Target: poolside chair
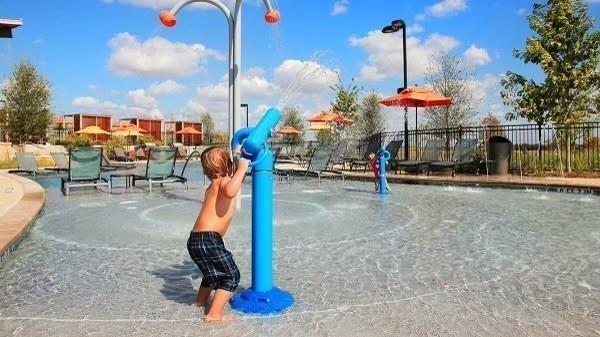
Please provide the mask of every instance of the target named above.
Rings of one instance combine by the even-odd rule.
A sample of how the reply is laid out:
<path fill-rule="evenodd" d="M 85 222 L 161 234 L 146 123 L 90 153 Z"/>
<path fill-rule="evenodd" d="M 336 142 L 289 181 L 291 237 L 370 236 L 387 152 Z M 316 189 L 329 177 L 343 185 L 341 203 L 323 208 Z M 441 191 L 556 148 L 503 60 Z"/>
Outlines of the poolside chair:
<path fill-rule="evenodd" d="M 68 171 L 69 167 L 69 163 L 67 155 L 66 156 L 64 152 L 51 152 L 50 154 L 55 164 L 55 167 L 51 168 L 46 168 L 46 170 L 55 171 L 55 172 Z"/>
<path fill-rule="evenodd" d="M 364 170 L 362 171 L 366 172 L 367 168 L 369 165 L 370 158 L 369 157 L 371 153 L 376 154 L 381 147 L 381 142 L 380 137 L 376 136 L 370 137 L 370 139 L 366 147 L 364 152 L 362 153 L 362 157 L 358 159 L 352 159 L 350 162 L 350 168 L 351 172 L 356 166 L 362 166 Z"/>
<path fill-rule="evenodd" d="M 187 178 L 174 174 L 174 170 L 176 157 L 176 150 L 172 148 L 167 148 L 155 147 L 149 149 L 149 153 L 146 166 L 145 175 L 133 175 L 133 185 L 134 187 L 137 180 L 143 180 L 148 181 L 149 189 L 151 193 L 153 184 L 158 184 L 162 185 L 168 183 L 183 183 L 187 191 Z"/>
<path fill-rule="evenodd" d="M 134 163 L 115 162 L 110 160 L 103 151 L 102 155 L 102 159 L 101 170 L 104 171 L 111 171 L 123 169 L 132 169 L 136 167 Z"/>
<path fill-rule="evenodd" d="M 102 148 L 81 147 L 83 148 L 74 148 L 69 151 L 69 167 L 67 177 L 61 177 L 61 189 L 64 195 L 69 195 L 71 187 L 81 187 L 92 186 L 97 188 L 99 186 L 107 186 L 109 194 L 111 191 L 111 187 L 107 179 L 103 178 L 101 175 Z"/>
<path fill-rule="evenodd" d="M 429 164 L 429 172 L 438 171 L 452 171 L 452 176 L 454 176 L 457 170 L 465 166 L 478 165 L 478 162 L 474 159 L 475 151 L 477 146 L 478 140 L 476 139 L 459 139 L 455 145 L 453 155 L 451 161 L 436 161 Z"/>
<path fill-rule="evenodd" d="M 343 181 L 345 178 L 341 171 L 333 170 L 328 168 L 332 152 L 331 148 L 315 148 L 312 152 L 305 170 L 297 170 L 293 169 L 289 170 L 278 170 L 275 172 L 279 175 L 294 176 L 306 176 L 317 177 L 320 183 L 322 177 L 328 176 L 341 177 Z"/>
<path fill-rule="evenodd" d="M 17 152 L 16 157 L 18 164 L 19 169 L 15 170 L 9 170 L 8 173 L 19 174 L 25 174 L 32 175 L 43 174 L 44 172 L 39 169 L 33 152 Z"/>
<path fill-rule="evenodd" d="M 140 160 L 144 160 L 147 159 L 146 155 L 143 148 L 142 147 L 138 147 L 136 150 L 136 159 Z"/>
<path fill-rule="evenodd" d="M 308 162 L 310 159 L 316 147 L 310 144 L 309 144 L 305 147 L 299 146 L 296 151 L 294 155 L 294 157 L 298 164 L 302 167 L 303 167 L 308 164 Z"/>
<path fill-rule="evenodd" d="M 426 169 L 429 173 L 428 168 L 430 163 L 440 161 L 441 154 L 441 150 L 444 145 L 444 141 L 440 139 L 431 139 L 427 141 L 421 155 L 420 160 L 403 160 L 397 161 L 396 165 L 396 169 L 399 170 L 415 172 L 418 175 L 421 171 Z"/>
<path fill-rule="evenodd" d="M 403 140 L 394 140 L 396 141 L 392 141 L 386 146 L 386 150 L 390 153 L 390 158 L 388 162 L 390 167 L 390 170 L 396 170 L 397 164 L 400 161 L 397 159 L 398 153 L 403 144 Z"/>
<path fill-rule="evenodd" d="M 122 148 L 117 148 L 119 147 L 115 148 L 114 147 L 115 156 L 115 160 L 118 161 L 126 162 L 130 161 L 134 161 L 135 160 L 126 154 L 124 149 Z"/>
<path fill-rule="evenodd" d="M 352 156 L 353 151 L 355 146 L 350 142 L 352 141 L 340 141 L 337 147 L 333 153 L 330 159 L 330 164 L 333 169 L 336 165 L 341 166 L 344 171 L 346 168 L 346 164 L 350 164 Z"/>
<path fill-rule="evenodd" d="M 177 153 L 177 157 L 180 158 L 188 158 L 188 155 L 185 147 L 183 146 L 176 146 Z"/>

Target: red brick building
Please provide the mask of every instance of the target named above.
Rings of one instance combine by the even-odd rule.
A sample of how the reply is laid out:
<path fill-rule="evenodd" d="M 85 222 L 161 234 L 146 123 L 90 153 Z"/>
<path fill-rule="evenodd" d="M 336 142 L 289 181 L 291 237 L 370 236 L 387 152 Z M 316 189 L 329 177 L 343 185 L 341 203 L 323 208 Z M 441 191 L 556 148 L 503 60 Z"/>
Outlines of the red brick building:
<path fill-rule="evenodd" d="M 193 145 L 195 146 L 202 145 L 203 135 L 203 128 L 201 122 L 183 121 L 166 121 L 165 124 L 165 134 L 167 138 L 172 139 L 174 143 L 181 143 L 187 145 Z M 176 132 L 181 130 L 187 127 L 191 127 L 202 133 L 198 135 L 184 135 L 176 134 Z"/>
<path fill-rule="evenodd" d="M 112 124 L 112 117 L 108 115 L 79 114 L 72 114 L 68 115 L 65 115 L 64 118 L 65 123 L 72 123 L 74 133 L 85 128 L 89 126 L 97 126 L 106 131 L 110 133 Z M 108 140 L 110 137 L 110 135 L 98 135 L 97 138 L 100 141 Z"/>
<path fill-rule="evenodd" d="M 138 126 L 138 127 L 148 131 L 148 135 L 152 136 L 156 140 L 163 140 L 163 119 L 158 119 L 142 118 L 136 117 L 134 118 L 124 118 L 119 121 L 126 121 L 130 123 Z"/>

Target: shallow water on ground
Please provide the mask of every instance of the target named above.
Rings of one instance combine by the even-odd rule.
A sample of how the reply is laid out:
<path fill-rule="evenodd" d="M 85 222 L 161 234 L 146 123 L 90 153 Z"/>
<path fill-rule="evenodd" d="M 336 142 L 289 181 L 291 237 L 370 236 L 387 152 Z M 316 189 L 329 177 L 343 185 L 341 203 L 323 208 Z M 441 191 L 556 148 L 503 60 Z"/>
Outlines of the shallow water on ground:
<path fill-rule="evenodd" d="M 187 254 L 185 242 L 203 200 L 203 185 L 198 167 L 194 167 L 189 191 L 178 185 L 158 187 L 151 193 L 143 186 L 128 191 L 117 187 L 112 195 L 93 189 L 75 192 L 66 199 L 59 191 L 58 177 L 38 179 L 47 190 L 47 204 L 38 220 L 7 262 L 0 266 L 0 336 L 423 336 L 600 336 L 600 197 L 535 191 L 433 186 L 392 185 L 393 194 L 384 198 L 372 193 L 372 184 L 365 183 L 298 179 L 289 184 L 275 184 L 275 284 L 293 293 L 297 303 L 282 315 L 268 317 L 237 314 L 235 323 L 210 327 L 202 322 L 203 311 L 192 306 L 201 276 Z M 251 285 L 249 184 L 242 194 L 242 208 L 224 241 L 233 253 L 242 273 L 241 288 Z"/>

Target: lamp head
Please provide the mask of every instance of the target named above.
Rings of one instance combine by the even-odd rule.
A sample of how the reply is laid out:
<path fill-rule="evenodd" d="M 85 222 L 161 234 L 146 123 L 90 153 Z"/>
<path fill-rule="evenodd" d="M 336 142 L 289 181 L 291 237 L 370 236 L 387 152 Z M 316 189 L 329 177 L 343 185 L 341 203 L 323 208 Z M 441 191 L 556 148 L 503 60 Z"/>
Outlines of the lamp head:
<path fill-rule="evenodd" d="M 280 12 L 277 10 L 273 10 L 266 13 L 265 18 L 266 22 L 270 24 L 274 24 L 278 22 L 280 19 Z"/>
<path fill-rule="evenodd" d="M 162 11 L 159 16 L 161 23 L 167 27 L 171 27 L 175 26 L 177 20 L 176 19 L 176 18 L 171 12 L 167 11 Z"/>
<path fill-rule="evenodd" d="M 398 30 L 394 28 L 394 27 L 390 25 L 391 26 L 387 26 L 382 29 L 382 33 L 393 33 L 397 31 Z"/>
<path fill-rule="evenodd" d="M 406 27 L 406 22 L 400 19 L 398 20 L 396 20 L 392 21 L 391 25 L 393 28 L 398 30 L 403 29 Z"/>

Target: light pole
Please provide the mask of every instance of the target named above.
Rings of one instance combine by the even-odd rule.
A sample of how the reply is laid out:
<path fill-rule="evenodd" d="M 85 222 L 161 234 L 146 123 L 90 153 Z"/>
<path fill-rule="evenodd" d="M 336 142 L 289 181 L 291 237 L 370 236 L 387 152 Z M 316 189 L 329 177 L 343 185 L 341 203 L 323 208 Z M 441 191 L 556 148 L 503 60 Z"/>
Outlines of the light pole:
<path fill-rule="evenodd" d="M 249 124 L 249 108 L 248 104 L 244 104 L 246 103 L 240 105 L 242 106 L 240 107 L 245 108 L 246 116 L 246 128 L 248 128 Z"/>
<path fill-rule="evenodd" d="M 229 131 L 229 137 L 232 139 L 234 132 L 240 128 L 240 91 L 241 69 L 242 35 L 242 6 L 243 0 L 236 0 L 235 8 L 233 14 L 225 4 L 219 0 L 182 0 L 169 11 L 160 13 L 160 19 L 163 24 L 168 27 L 173 27 L 176 23 L 176 15 L 185 6 L 192 3 L 205 3 L 210 4 L 218 8 L 225 16 L 227 20 L 229 31 L 228 45 L 229 49 L 229 99 L 228 103 Z M 269 23 L 275 23 L 279 21 L 280 17 L 279 11 L 273 9 L 269 0 L 262 0 L 267 10 L 265 20 Z"/>
<path fill-rule="evenodd" d="M 386 26 L 382 29 L 382 33 L 386 34 L 398 32 L 400 30 L 404 31 L 403 32 L 403 87 L 397 89 L 397 93 L 399 94 L 407 88 L 407 60 L 406 37 L 406 24 L 403 20 L 400 19 L 392 21 L 391 25 Z M 404 160 L 408 160 L 409 154 L 408 120 L 407 115 L 408 110 L 405 105 L 404 118 Z"/>

